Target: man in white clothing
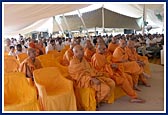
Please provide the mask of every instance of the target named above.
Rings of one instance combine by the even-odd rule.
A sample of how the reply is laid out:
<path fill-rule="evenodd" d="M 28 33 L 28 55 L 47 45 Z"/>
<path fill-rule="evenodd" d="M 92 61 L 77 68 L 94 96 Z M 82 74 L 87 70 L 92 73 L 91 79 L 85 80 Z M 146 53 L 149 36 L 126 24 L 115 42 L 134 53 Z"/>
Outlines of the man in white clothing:
<path fill-rule="evenodd" d="M 56 50 L 55 40 L 51 39 L 50 42 L 50 44 L 46 46 L 46 54 L 49 52 L 47 51 Z"/>

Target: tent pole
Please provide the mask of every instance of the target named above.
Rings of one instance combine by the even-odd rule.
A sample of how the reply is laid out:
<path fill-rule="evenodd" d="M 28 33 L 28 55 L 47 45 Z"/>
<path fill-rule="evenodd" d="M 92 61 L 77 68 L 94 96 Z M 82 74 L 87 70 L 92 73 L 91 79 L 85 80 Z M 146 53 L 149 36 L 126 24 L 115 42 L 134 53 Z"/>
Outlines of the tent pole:
<path fill-rule="evenodd" d="M 96 32 L 96 25 L 95 28 L 95 37 L 97 35 Z"/>
<path fill-rule="evenodd" d="M 144 36 L 145 30 L 146 17 L 146 12 L 145 5 L 144 3 L 143 12 L 143 19 L 142 32 L 143 37 Z"/>
<path fill-rule="evenodd" d="M 102 6 L 102 24 L 103 34 L 104 36 L 104 3 Z"/>
<path fill-rule="evenodd" d="M 53 25 L 53 30 L 52 35 L 53 33 L 55 30 L 54 31 L 55 20 L 55 16 L 53 16 L 53 23 L 52 21 Z"/>
<path fill-rule="evenodd" d="M 87 32 L 88 37 L 89 36 L 88 31 L 86 27 L 85 23 L 81 14 L 79 10 L 78 9 L 78 13 L 81 20 L 84 27 Z"/>
<path fill-rule="evenodd" d="M 65 23 L 67 27 L 68 32 L 72 33 L 71 32 L 71 31 L 68 23 L 64 14 L 63 13 L 63 18 Z"/>
<path fill-rule="evenodd" d="M 63 34 L 64 34 L 64 31 L 61 25 L 56 18 L 55 20 Z M 58 16 L 58 18 L 59 18 L 59 17 Z"/>

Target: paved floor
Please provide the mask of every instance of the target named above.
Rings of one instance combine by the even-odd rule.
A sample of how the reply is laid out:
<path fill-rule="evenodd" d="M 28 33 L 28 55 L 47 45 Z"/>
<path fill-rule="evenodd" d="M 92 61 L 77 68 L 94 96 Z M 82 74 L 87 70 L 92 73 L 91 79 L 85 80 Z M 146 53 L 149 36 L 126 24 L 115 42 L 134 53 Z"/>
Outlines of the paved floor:
<path fill-rule="evenodd" d="M 146 87 L 142 85 L 138 86 L 143 90 L 140 92 L 138 92 L 139 96 L 147 101 L 146 102 L 146 103 L 141 104 L 139 103 L 130 103 L 129 101 L 129 97 L 127 96 L 122 97 L 117 100 L 112 104 L 105 104 L 101 105 L 98 109 L 100 111 L 164 111 L 164 66 L 154 64 L 150 64 L 152 75 L 152 77 L 148 80 L 151 85 L 151 87 Z"/>

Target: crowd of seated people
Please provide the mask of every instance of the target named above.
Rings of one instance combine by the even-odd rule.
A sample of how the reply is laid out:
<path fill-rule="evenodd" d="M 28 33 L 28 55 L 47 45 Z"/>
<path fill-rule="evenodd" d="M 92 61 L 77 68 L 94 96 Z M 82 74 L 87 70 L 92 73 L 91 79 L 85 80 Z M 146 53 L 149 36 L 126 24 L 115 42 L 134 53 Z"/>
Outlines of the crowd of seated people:
<path fill-rule="evenodd" d="M 18 60 L 18 55 L 23 53 L 27 53 L 28 57 L 22 62 L 20 64 L 18 71 L 23 72 L 27 78 L 30 78 L 32 84 L 34 82 L 33 77 L 33 71 L 43 67 L 37 57 L 41 55 L 49 54 L 49 51 L 57 51 L 61 58 L 62 62 L 59 62 L 61 65 L 67 67 L 67 71 L 69 74 L 68 80 L 69 79 L 77 82 L 76 87 L 82 88 L 86 88 L 91 87 L 96 91 L 96 95 L 98 103 L 105 102 L 103 103 L 108 103 L 113 92 L 115 87 L 118 86 L 131 98 L 129 102 L 136 103 L 143 103 L 146 101 L 140 98 L 136 92 L 141 90 L 138 86 L 138 82 L 141 81 L 144 86 L 148 87 L 152 86 L 148 82 L 148 78 L 150 78 L 151 74 L 148 59 L 148 57 L 160 57 L 160 50 L 162 49 L 162 45 L 164 45 L 164 36 L 160 34 L 150 34 L 142 36 L 141 34 L 135 35 L 137 34 L 123 35 L 120 34 L 115 36 L 110 35 L 102 36 L 81 37 L 67 38 L 62 37 L 52 38 L 41 38 L 37 40 L 30 38 L 25 38 L 22 36 L 17 40 L 13 38 L 5 40 L 5 46 L 4 50 L 5 54 L 13 56 Z M 97 87 L 100 86 L 100 88 Z"/>

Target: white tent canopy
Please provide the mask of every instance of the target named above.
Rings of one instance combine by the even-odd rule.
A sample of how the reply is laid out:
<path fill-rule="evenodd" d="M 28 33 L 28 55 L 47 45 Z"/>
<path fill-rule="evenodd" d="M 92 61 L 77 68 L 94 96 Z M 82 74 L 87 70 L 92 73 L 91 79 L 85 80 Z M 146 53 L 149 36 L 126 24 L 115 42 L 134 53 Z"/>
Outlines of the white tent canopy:
<path fill-rule="evenodd" d="M 116 3 L 111 2 L 109 3 L 88 3 L 90 4 L 82 3 L 72 3 L 62 4 L 58 3 L 52 4 L 45 3 L 47 4 L 34 4 L 36 3 L 30 4 L 19 4 L 17 3 L 13 4 L 7 3 L 9 4 L 4 3 L 4 35 L 18 35 L 19 33 L 24 34 L 35 30 L 39 30 L 39 28 L 50 28 L 49 32 L 50 31 L 52 31 L 52 25 L 51 27 L 52 20 L 50 17 L 63 14 L 68 15 L 76 14 L 76 10 L 80 9 L 81 14 L 82 13 L 87 12 L 100 8 L 103 4 L 105 9 L 107 9 L 120 14 L 134 18 L 138 18 L 143 16 L 143 10 L 145 5 L 145 9 L 146 15 L 145 17 L 147 22 L 151 25 L 157 27 L 163 27 L 164 17 L 164 9 L 165 7 L 163 3 L 150 4 L 144 3 L 138 4 L 132 3 L 134 4 Z M 160 19 L 155 15 L 158 15 L 162 18 Z M 46 24 L 49 23 L 50 21 L 50 24 Z M 70 12 L 72 13 L 67 13 Z"/>
<path fill-rule="evenodd" d="M 41 19 L 48 18 L 57 15 L 61 14 L 75 10 L 80 9 L 80 8 L 88 6 L 90 4 L 5 4 L 4 7 L 4 29 L 5 33 L 8 33 L 21 30 L 32 24 L 37 21 Z"/>

